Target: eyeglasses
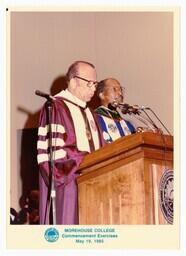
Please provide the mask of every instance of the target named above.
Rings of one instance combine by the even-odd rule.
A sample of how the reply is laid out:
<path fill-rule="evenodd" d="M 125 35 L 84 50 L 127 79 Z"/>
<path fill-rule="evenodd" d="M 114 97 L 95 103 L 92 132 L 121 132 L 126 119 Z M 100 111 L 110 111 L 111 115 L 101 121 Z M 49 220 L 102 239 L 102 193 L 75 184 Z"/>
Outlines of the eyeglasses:
<path fill-rule="evenodd" d="M 98 81 L 96 81 L 88 80 L 79 76 L 74 76 L 74 78 L 78 78 L 79 79 L 87 82 L 87 87 L 92 88 L 90 87 L 95 86 L 95 89 L 97 87 L 98 83 Z"/>

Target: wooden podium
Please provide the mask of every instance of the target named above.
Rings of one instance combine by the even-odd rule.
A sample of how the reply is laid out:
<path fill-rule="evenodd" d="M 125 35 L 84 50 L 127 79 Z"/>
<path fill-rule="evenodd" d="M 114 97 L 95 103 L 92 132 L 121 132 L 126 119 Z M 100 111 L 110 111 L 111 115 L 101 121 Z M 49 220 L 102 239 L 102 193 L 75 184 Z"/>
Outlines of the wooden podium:
<path fill-rule="evenodd" d="M 160 198 L 159 194 L 160 181 L 166 168 L 173 169 L 173 137 L 171 136 L 147 132 L 143 133 L 138 133 L 121 138 L 86 156 L 83 161 L 80 167 L 81 175 L 77 178 L 79 207 L 79 220 L 81 225 L 88 224 L 90 225 L 95 224 L 157 224 L 168 224 L 160 206 Z"/>

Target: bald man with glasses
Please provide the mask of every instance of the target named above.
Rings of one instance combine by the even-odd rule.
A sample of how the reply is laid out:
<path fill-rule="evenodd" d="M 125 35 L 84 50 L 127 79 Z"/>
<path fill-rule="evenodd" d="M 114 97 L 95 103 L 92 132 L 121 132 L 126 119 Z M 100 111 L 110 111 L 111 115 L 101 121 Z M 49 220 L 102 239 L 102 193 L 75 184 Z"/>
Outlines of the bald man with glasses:
<path fill-rule="evenodd" d="M 98 83 L 97 80 L 95 67 L 90 63 L 83 61 L 75 61 L 69 68 L 67 74 L 68 84 L 68 88 L 54 96 L 55 99 L 52 105 L 52 146 L 54 166 L 54 186 L 55 190 L 56 220 L 56 224 L 78 224 L 78 215 L 77 192 L 76 177 L 79 175 L 78 168 L 85 155 L 101 147 L 104 143 L 101 132 L 96 120 L 94 112 L 87 107 L 86 103 L 90 101 L 94 94 Z M 40 224 L 50 224 L 49 215 L 46 211 L 50 167 L 48 151 L 49 153 L 49 138 L 47 116 L 46 111 L 46 107 L 44 106 L 41 112 L 38 134 L 38 142 L 37 146 L 38 150 L 38 161 L 40 173 Z"/>

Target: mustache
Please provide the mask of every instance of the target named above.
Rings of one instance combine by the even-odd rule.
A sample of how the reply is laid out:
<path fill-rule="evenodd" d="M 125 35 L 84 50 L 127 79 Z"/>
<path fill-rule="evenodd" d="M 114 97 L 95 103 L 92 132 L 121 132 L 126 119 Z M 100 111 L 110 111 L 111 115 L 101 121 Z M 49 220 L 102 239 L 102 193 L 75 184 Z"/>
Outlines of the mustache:
<path fill-rule="evenodd" d="M 124 99 L 123 96 L 118 96 L 120 97 L 116 97 L 113 99 L 113 103 L 114 102 L 120 103 L 123 102 Z"/>

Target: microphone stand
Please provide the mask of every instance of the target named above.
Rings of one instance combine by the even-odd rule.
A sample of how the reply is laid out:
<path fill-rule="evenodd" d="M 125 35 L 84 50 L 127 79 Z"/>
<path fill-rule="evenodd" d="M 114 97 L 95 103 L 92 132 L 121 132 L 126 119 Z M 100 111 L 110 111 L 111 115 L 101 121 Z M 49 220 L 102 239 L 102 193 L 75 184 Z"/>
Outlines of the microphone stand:
<path fill-rule="evenodd" d="M 148 127 L 146 128 L 151 128 L 149 129 L 154 130 L 154 125 L 149 121 L 151 120 L 146 119 L 144 116 L 140 115 L 137 116 L 135 113 L 131 113 L 130 116 L 132 114 L 134 118 L 135 118 L 140 121 Z M 141 113 L 139 110 L 139 115 Z"/>
<path fill-rule="evenodd" d="M 137 109 L 133 110 L 132 107 L 124 107 L 124 108 L 123 110 L 121 106 L 118 106 L 117 109 L 118 112 L 122 118 L 124 118 L 123 114 L 127 114 L 131 115 L 141 122 L 147 126 L 148 129 L 150 125 L 150 129 L 154 131 L 155 130 L 156 132 L 157 128 L 159 130 L 152 120 L 146 112 L 144 111 L 148 118 L 146 118 L 142 115 L 139 114 L 141 114 L 141 110 L 144 110 L 142 109 Z M 129 104 L 124 104 L 127 105 Z"/>
<path fill-rule="evenodd" d="M 161 121 L 159 118 L 151 108 L 147 107 L 138 107 L 138 105 L 136 109 L 135 107 L 128 105 L 130 104 L 120 104 L 120 107 L 118 104 L 117 108 L 120 115 L 121 115 L 124 119 L 123 114 L 129 114 L 129 115 L 133 114 L 134 117 L 139 120 L 148 126 L 147 122 L 151 124 L 153 126 L 153 130 L 157 131 L 159 132 L 163 142 L 164 146 L 164 156 L 165 168 L 167 168 L 167 164 L 166 153 L 167 149 L 166 142 L 164 137 L 163 132 L 160 128 L 157 127 L 155 123 L 149 115 L 145 110 L 150 110 L 152 113 L 157 119 L 165 129 L 168 133 L 170 136 L 171 134 L 169 131 Z M 147 117 L 146 119 L 144 116 L 140 115 L 143 112 Z M 138 119 L 136 115 L 139 115 L 138 117 Z M 123 110 L 122 108 L 123 105 Z"/>
<path fill-rule="evenodd" d="M 48 131 L 49 133 L 49 146 L 48 144 L 49 150 L 49 183 L 48 188 L 46 205 L 45 207 L 44 224 L 47 224 L 47 216 L 49 224 L 56 224 L 56 196 L 54 180 L 54 161 L 53 157 L 52 140 L 52 108 L 53 102 L 55 99 L 54 97 L 48 94 L 42 92 L 36 89 L 35 94 L 38 95 L 38 96 L 46 98 L 47 100 L 45 104 L 46 107 L 47 121 L 49 129 Z"/>
<path fill-rule="evenodd" d="M 47 197 L 47 201 L 46 205 L 44 222 L 46 225 L 47 215 L 49 219 L 49 224 L 56 224 L 56 206 L 55 202 L 56 200 L 56 196 L 54 182 L 54 161 L 53 157 L 52 140 L 52 106 L 53 102 L 49 97 L 46 103 L 46 105 L 47 114 L 49 129 L 49 183 Z"/>
<path fill-rule="evenodd" d="M 140 116 L 137 117 L 135 113 L 129 112 L 124 111 L 124 114 L 121 108 L 119 107 L 116 108 L 117 111 L 123 119 L 127 118 L 125 116 L 126 114 L 130 116 L 132 115 L 132 116 L 144 124 L 148 127 L 149 126 L 148 122 L 149 124 L 149 119 L 147 124 L 147 120 L 143 117 L 143 118 Z"/>
<path fill-rule="evenodd" d="M 158 129 L 160 132 L 161 136 L 164 146 L 164 155 L 165 169 L 169 168 L 166 166 L 168 166 L 166 156 L 167 147 L 164 135 L 163 136 L 163 132 L 161 132 L 161 131 L 158 127 Z M 149 107 L 146 108 L 146 109 L 151 111 L 152 113 L 157 119 L 165 129 L 168 133 L 170 136 L 171 134 L 169 131 L 162 122 L 152 109 Z"/>
<path fill-rule="evenodd" d="M 157 119 L 168 133 L 170 135 L 172 134 L 170 132 L 162 122 L 160 119 L 151 108 L 146 108 L 149 110 L 150 110 Z"/>
<path fill-rule="evenodd" d="M 161 133 L 163 132 L 157 127 L 155 123 L 147 113 L 144 108 L 140 110 L 143 111 L 150 121 L 153 126 L 154 126 L 155 130 L 160 132 Z"/>
<path fill-rule="evenodd" d="M 161 124 L 168 133 L 170 136 L 171 134 L 169 131 L 162 122 L 152 109 L 148 107 L 140 107 L 137 105 L 131 106 L 128 104 L 114 102 L 109 104 L 110 105 L 109 107 L 110 109 L 115 108 L 119 114 L 123 117 L 123 114 L 130 114 L 128 115 L 134 114 L 132 115 L 136 117 L 135 118 L 143 123 L 148 126 L 147 122 L 151 124 L 153 127 L 152 131 L 153 130 L 155 130 L 155 132 L 163 133 L 163 132 L 155 123 L 149 115 L 146 110 L 150 110 L 152 113 Z M 142 115 L 139 114 L 143 113 L 142 112 L 148 117 L 146 118 Z M 137 119 L 136 115 L 139 115 L 139 117 Z"/>
<path fill-rule="evenodd" d="M 165 169 L 165 171 L 168 167 L 166 156 L 167 147 L 164 135 L 163 136 L 163 132 L 162 131 L 161 136 L 164 146 L 164 155 Z M 168 133 L 168 134 L 172 136 L 170 132 L 162 122 L 160 119 L 150 107 L 146 108 L 146 109 L 151 111 L 152 113 L 157 119 L 165 129 Z"/>

